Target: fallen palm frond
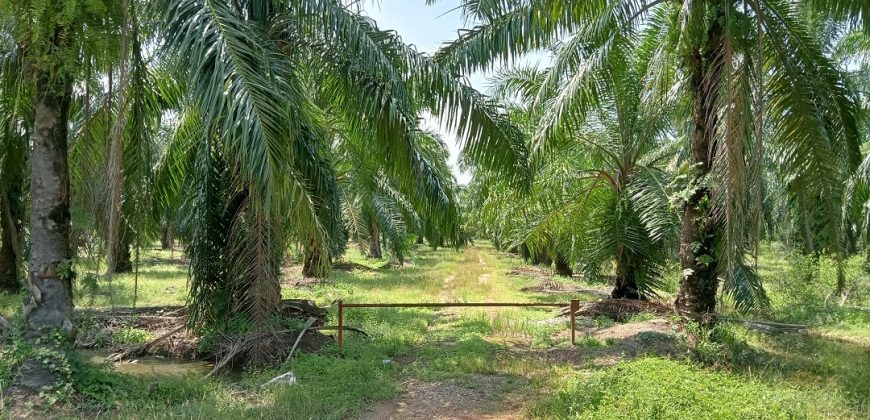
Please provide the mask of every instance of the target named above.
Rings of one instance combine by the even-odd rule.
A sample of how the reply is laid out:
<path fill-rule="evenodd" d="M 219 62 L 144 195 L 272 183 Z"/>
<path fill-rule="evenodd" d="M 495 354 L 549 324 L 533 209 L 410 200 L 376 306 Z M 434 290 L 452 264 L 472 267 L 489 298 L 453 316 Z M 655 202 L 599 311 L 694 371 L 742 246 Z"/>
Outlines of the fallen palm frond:
<path fill-rule="evenodd" d="M 359 328 L 350 326 L 342 326 L 343 330 L 351 331 L 359 333 L 363 335 L 367 338 L 371 338 L 370 334 L 363 330 Z M 311 328 L 311 330 L 319 331 L 330 330 L 338 330 L 338 326 L 323 326 Z"/>
<path fill-rule="evenodd" d="M 810 325 L 785 323 L 769 321 L 751 320 L 732 318 L 719 318 L 723 321 L 742 324 L 749 328 L 767 333 L 791 333 L 804 332 L 811 327 Z"/>
<path fill-rule="evenodd" d="M 233 359 L 226 362 L 248 362 L 245 344 L 252 344 L 252 340 L 263 340 L 276 355 L 258 363 L 282 361 L 291 345 L 309 351 L 315 351 L 332 339 L 322 334 L 312 334 L 309 330 L 305 339 L 299 338 L 296 330 L 285 330 L 271 331 L 267 329 L 260 333 L 251 333 L 250 339 L 240 340 L 238 335 L 227 335 L 219 337 L 214 351 L 204 351 L 200 345 L 201 337 L 193 330 L 184 330 L 183 326 L 188 325 L 188 309 L 181 306 L 162 306 L 141 308 L 117 308 L 113 310 L 77 310 L 76 323 L 80 331 L 75 346 L 79 348 L 97 348 L 110 346 L 130 328 L 157 338 L 147 343 L 121 347 L 107 359 L 116 361 L 156 354 L 174 358 L 188 358 L 192 359 L 215 358 L 219 363 L 226 358 Z M 280 317 L 308 319 L 312 328 L 321 325 L 331 305 L 321 307 L 311 300 L 297 299 L 282 299 L 280 309 Z M 237 342 L 242 346 L 237 353 L 233 342 Z M 2 334 L 2 320 L 0 320 L 0 337 Z"/>
<path fill-rule="evenodd" d="M 601 298 L 607 298 L 611 296 L 610 292 L 593 288 L 583 287 L 579 285 L 566 284 L 555 280 L 544 280 L 537 284 L 537 285 L 524 287 L 520 290 L 524 292 L 544 293 L 549 294 L 580 293 L 592 295 Z"/>
<path fill-rule="evenodd" d="M 666 305 L 658 302 L 627 299 L 617 299 L 607 298 L 595 302 L 581 303 L 576 315 L 594 318 L 604 316 L 619 321 L 625 321 L 639 313 L 651 313 L 662 315 L 673 313 L 673 309 Z M 561 311 L 561 315 L 568 315 L 571 309 L 565 306 Z"/>
<path fill-rule="evenodd" d="M 291 359 L 303 336 L 308 330 L 318 319 L 314 317 L 309 317 L 302 329 L 299 333 L 284 363 L 288 363 Z"/>
<path fill-rule="evenodd" d="M 141 356 L 148 353 L 150 349 L 160 342 L 168 338 L 177 333 L 186 327 L 186 324 L 182 323 L 181 325 L 157 338 L 147 343 L 136 345 L 128 348 L 120 352 L 115 353 L 106 358 L 111 362 L 118 362 L 127 359 Z"/>
<path fill-rule="evenodd" d="M 219 342 L 215 352 L 217 362 L 212 370 L 207 376 L 211 377 L 231 366 L 238 365 L 249 365 L 253 361 L 249 359 L 252 350 L 258 352 L 256 362 L 261 365 L 272 363 L 279 363 L 284 360 L 283 355 L 288 354 L 287 359 L 293 354 L 287 352 L 287 348 L 294 352 L 297 346 L 312 353 L 333 339 L 322 334 L 316 334 L 309 332 L 319 328 L 309 328 L 299 332 L 292 330 L 263 330 L 253 331 L 240 336 L 224 336 Z M 290 342 L 295 340 L 299 341 L 291 347 Z M 261 358 L 263 354 L 268 355 L 265 359 Z M 315 322 L 320 319 L 314 318 Z"/>

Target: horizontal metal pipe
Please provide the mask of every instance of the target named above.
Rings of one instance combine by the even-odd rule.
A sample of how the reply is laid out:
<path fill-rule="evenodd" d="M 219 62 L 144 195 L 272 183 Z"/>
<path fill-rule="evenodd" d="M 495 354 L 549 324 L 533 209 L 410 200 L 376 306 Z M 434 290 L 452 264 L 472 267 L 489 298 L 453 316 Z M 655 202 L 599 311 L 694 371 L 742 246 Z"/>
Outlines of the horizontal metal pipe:
<path fill-rule="evenodd" d="M 530 303 L 526 302 L 520 303 L 472 303 L 460 302 L 458 303 L 343 303 L 342 306 L 346 308 L 352 307 L 365 308 L 392 307 L 398 307 L 402 308 L 413 307 L 427 308 L 436 307 L 563 307 L 570 306 L 570 303 Z"/>

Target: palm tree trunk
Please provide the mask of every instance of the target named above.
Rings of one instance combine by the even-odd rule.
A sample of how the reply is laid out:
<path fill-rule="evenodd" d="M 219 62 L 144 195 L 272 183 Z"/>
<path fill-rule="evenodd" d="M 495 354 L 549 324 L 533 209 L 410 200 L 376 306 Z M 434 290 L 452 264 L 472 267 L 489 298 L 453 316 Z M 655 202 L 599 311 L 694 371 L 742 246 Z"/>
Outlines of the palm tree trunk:
<path fill-rule="evenodd" d="M 560 253 L 556 253 L 555 264 L 555 270 L 557 275 L 566 277 L 570 277 L 573 275 L 573 271 L 568 259 L 564 254 Z"/>
<path fill-rule="evenodd" d="M 870 246 L 865 246 L 865 256 L 864 260 L 862 264 L 862 270 L 866 273 L 870 273 Z"/>
<path fill-rule="evenodd" d="M 131 246 L 132 246 L 133 235 L 129 228 L 122 226 L 120 229 L 120 236 L 117 245 L 114 249 L 114 253 L 115 273 L 127 273 L 132 272 Z"/>
<path fill-rule="evenodd" d="M 311 241 L 310 245 L 304 249 L 304 253 L 302 273 L 304 278 L 321 278 L 326 277 L 325 268 L 321 267 L 318 267 L 318 262 L 320 258 L 320 251 L 314 241 Z"/>
<path fill-rule="evenodd" d="M 846 297 L 846 283 L 845 262 L 841 260 L 836 262 L 837 276 L 837 281 L 835 291 L 835 296 L 842 297 Z"/>
<path fill-rule="evenodd" d="M 168 224 L 163 226 L 161 233 L 161 250 L 167 250 L 171 249 L 173 245 L 173 241 L 172 234 L 170 228 Z"/>
<path fill-rule="evenodd" d="M 380 240 L 380 231 L 377 222 L 373 221 L 371 227 L 369 239 L 369 249 L 368 258 L 382 258 L 382 254 Z"/>
<path fill-rule="evenodd" d="M 538 252 L 532 254 L 532 263 L 535 265 L 540 265 L 548 267 L 553 263 L 546 249 L 543 249 Z"/>
<path fill-rule="evenodd" d="M 635 262 L 631 255 L 622 252 L 618 252 L 616 258 L 616 273 L 613 292 L 612 290 L 611 297 L 617 299 L 627 299 L 640 300 L 644 298 L 639 291 L 636 279 L 636 274 L 637 270 L 635 266 Z"/>
<path fill-rule="evenodd" d="M 72 80 L 67 76 L 43 74 L 37 76 L 34 130 L 31 137 L 31 202 L 29 271 L 28 288 L 30 294 L 23 308 L 25 339 L 37 348 L 51 350 L 57 346 L 50 340 L 37 340 L 50 332 L 58 331 L 65 340 L 72 341 L 75 336 L 75 330 L 71 321 L 73 308 L 72 287 L 73 274 L 69 236 L 70 232 L 70 192 L 67 153 L 68 118 L 72 92 Z M 45 362 L 32 357 L 24 362 L 15 386 L 28 390 L 38 390 L 57 381 L 58 377 Z"/>
<path fill-rule="evenodd" d="M 21 198 L 24 192 L 25 153 L 26 141 L 21 141 L 19 146 L 11 145 L 16 149 L 14 154 L 7 151 L 6 159 L 1 163 L 0 172 L 4 188 L 0 190 L 0 292 L 16 293 L 22 289 L 22 278 L 20 270 L 23 256 L 22 231 L 22 220 L 24 216 L 24 210 Z"/>
<path fill-rule="evenodd" d="M 519 246 L 519 253 L 522 258 L 526 261 L 528 262 L 530 261 L 532 257 L 528 246 L 524 243 Z"/>
<path fill-rule="evenodd" d="M 715 248 L 719 228 L 711 209 L 712 194 L 706 180 L 711 171 L 715 150 L 713 146 L 717 120 L 717 103 L 720 82 L 723 41 L 719 17 L 712 17 L 706 41 L 700 40 L 685 62 L 688 71 L 693 104 L 691 143 L 692 172 L 690 185 L 696 186 L 684 206 L 680 236 L 680 257 L 681 277 L 680 288 L 675 304 L 676 310 L 683 316 L 706 324 L 714 321 L 710 315 L 715 311 L 718 285 L 718 264 Z"/>

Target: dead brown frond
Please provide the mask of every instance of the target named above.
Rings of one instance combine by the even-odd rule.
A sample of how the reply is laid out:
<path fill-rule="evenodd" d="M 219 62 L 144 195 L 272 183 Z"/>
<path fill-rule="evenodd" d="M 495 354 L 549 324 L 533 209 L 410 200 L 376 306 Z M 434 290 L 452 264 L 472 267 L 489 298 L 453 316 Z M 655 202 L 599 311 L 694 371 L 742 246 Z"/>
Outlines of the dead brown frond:
<path fill-rule="evenodd" d="M 230 231 L 229 250 L 230 259 L 229 274 L 235 296 L 239 300 L 235 303 L 236 309 L 247 314 L 252 322 L 255 336 L 261 336 L 262 340 L 256 340 L 246 345 L 247 358 L 254 364 L 260 364 L 269 360 L 268 337 L 273 329 L 272 324 L 273 319 L 280 311 L 280 284 L 279 269 L 283 252 L 283 245 L 280 222 L 276 217 L 272 217 L 260 206 L 246 198 L 236 215 Z"/>
<path fill-rule="evenodd" d="M 634 315 L 641 313 L 651 313 L 659 315 L 664 315 L 673 313 L 672 307 L 661 302 L 624 299 L 614 299 L 608 298 L 596 302 L 584 303 L 580 303 L 580 308 L 577 312 L 577 316 L 585 316 L 593 318 L 604 316 L 617 321 L 627 321 Z M 561 313 L 565 315 L 569 313 L 569 308 L 563 308 Z"/>
<path fill-rule="evenodd" d="M 332 342 L 332 338 L 316 331 L 314 327 L 306 331 L 282 330 L 263 330 L 255 331 L 239 336 L 224 335 L 219 340 L 215 350 L 216 364 L 208 376 L 213 376 L 228 368 L 240 366 L 262 366 L 275 363 L 280 363 L 289 357 L 291 349 L 298 348 L 306 352 L 315 352 L 325 345 Z"/>

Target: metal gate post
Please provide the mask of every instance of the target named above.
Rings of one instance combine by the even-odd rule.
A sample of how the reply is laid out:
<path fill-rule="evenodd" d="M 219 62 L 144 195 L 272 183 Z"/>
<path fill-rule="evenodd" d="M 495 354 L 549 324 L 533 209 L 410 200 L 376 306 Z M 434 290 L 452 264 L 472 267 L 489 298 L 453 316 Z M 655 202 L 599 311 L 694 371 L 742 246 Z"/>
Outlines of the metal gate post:
<path fill-rule="evenodd" d="M 576 320 L 576 313 L 579 309 L 579 300 L 573 299 L 570 303 L 570 318 L 571 338 L 571 342 L 572 346 L 576 344 L 575 340 Z"/>
<path fill-rule="evenodd" d="M 338 350 L 341 355 L 343 351 L 343 302 L 340 298 L 337 302 L 338 306 L 338 330 L 337 334 Z"/>

